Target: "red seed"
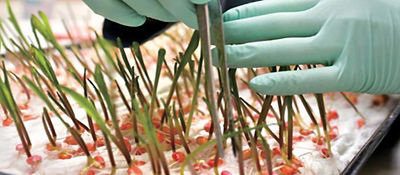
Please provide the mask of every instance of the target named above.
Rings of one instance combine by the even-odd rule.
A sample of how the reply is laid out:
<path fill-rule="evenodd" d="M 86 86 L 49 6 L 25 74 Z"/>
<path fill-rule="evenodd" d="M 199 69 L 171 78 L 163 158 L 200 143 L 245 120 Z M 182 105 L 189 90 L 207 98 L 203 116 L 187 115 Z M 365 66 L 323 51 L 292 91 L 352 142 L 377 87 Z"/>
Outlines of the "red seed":
<path fill-rule="evenodd" d="M 285 163 L 283 162 L 277 162 L 273 165 L 276 167 L 285 165 Z"/>
<path fill-rule="evenodd" d="M 304 138 L 303 137 L 302 135 L 296 135 L 298 136 L 293 136 L 293 141 L 300 141 Z"/>
<path fill-rule="evenodd" d="M 387 95 L 378 95 L 374 96 L 374 97 L 372 101 L 372 104 L 375 106 L 380 106 L 378 105 L 386 104 L 389 99 L 389 96 Z"/>
<path fill-rule="evenodd" d="M 95 167 L 101 169 L 105 167 L 105 162 L 103 157 L 98 155 L 99 156 L 95 156 L 94 159 L 98 164 L 97 163 L 97 167 L 95 164 Z"/>
<path fill-rule="evenodd" d="M 330 157 L 330 153 L 328 149 L 326 148 L 322 148 L 321 151 L 322 157 L 325 158 L 329 158 Z"/>
<path fill-rule="evenodd" d="M 214 159 L 210 159 L 208 162 L 208 165 L 211 167 L 213 167 L 215 163 L 215 160 Z M 217 164 L 217 166 L 221 166 L 223 164 L 223 160 L 220 158 L 219 157 Z"/>
<path fill-rule="evenodd" d="M 211 130 L 211 121 L 207 122 L 204 126 L 204 129 L 206 132 L 210 132 Z"/>
<path fill-rule="evenodd" d="M 264 148 L 262 144 L 263 143 L 257 142 L 256 146 L 258 147 L 256 148 L 263 149 Z"/>
<path fill-rule="evenodd" d="M 131 152 L 132 148 L 131 143 L 130 145 L 129 139 L 128 141 L 125 137 L 123 140 L 127 148 L 128 152 Z"/>
<path fill-rule="evenodd" d="M 175 145 L 182 145 L 182 140 L 178 138 L 176 138 L 174 139 Z M 167 140 L 166 143 L 170 145 L 171 146 L 172 146 L 172 142 L 169 140 Z"/>
<path fill-rule="evenodd" d="M 99 138 L 96 143 L 98 147 L 105 146 L 105 143 L 104 138 Z"/>
<path fill-rule="evenodd" d="M 170 132 L 170 128 L 167 126 L 163 126 L 161 129 L 162 131 L 169 134 Z M 178 134 L 178 132 L 177 128 L 173 128 L 175 129 L 172 129 L 172 133 L 174 134 Z"/>
<path fill-rule="evenodd" d="M 144 147 L 135 147 L 133 150 L 134 154 L 137 155 L 141 155 L 147 152 L 146 148 Z"/>
<path fill-rule="evenodd" d="M 21 110 L 27 110 L 29 106 L 28 107 L 28 103 L 23 104 L 19 105 L 18 104 L 18 108 Z"/>
<path fill-rule="evenodd" d="M 91 168 L 88 170 L 86 175 L 95 175 L 95 170 Z"/>
<path fill-rule="evenodd" d="M 141 170 L 141 169 L 136 166 L 135 167 L 134 165 L 130 167 L 127 171 L 128 175 L 142 175 L 143 174 Z"/>
<path fill-rule="evenodd" d="M 283 165 L 280 169 L 281 173 L 285 175 L 294 175 L 297 171 L 297 169 L 291 166 L 287 165 Z"/>
<path fill-rule="evenodd" d="M 201 164 L 199 163 L 195 163 L 193 164 L 193 168 L 195 171 L 199 171 L 201 168 Z"/>
<path fill-rule="evenodd" d="M 190 112 L 191 108 L 191 104 L 189 104 L 184 107 L 182 112 L 185 114 L 188 114 Z"/>
<path fill-rule="evenodd" d="M 265 159 L 267 155 L 266 154 L 265 150 L 263 150 L 260 152 L 260 156 Z"/>
<path fill-rule="evenodd" d="M 317 143 L 318 142 L 318 138 L 317 137 L 313 137 L 312 140 L 313 143 Z"/>
<path fill-rule="evenodd" d="M 256 113 L 253 117 L 253 119 L 258 120 L 259 119 L 259 115 L 257 114 Z"/>
<path fill-rule="evenodd" d="M 348 98 L 351 102 L 351 103 L 356 104 L 358 103 L 357 96 L 357 94 L 355 94 L 347 92 L 343 92 Z"/>
<path fill-rule="evenodd" d="M 113 126 L 113 122 L 114 121 L 110 120 L 106 122 L 109 126 Z M 119 119 L 117 119 L 117 123 L 119 123 Z"/>
<path fill-rule="evenodd" d="M 23 115 L 23 120 L 26 121 L 32 120 L 36 118 L 36 117 L 33 116 L 28 114 L 24 114 L 26 115 Z"/>
<path fill-rule="evenodd" d="M 275 118 L 275 115 L 272 113 L 268 113 L 267 116 L 271 118 Z"/>
<path fill-rule="evenodd" d="M 85 145 L 87 146 L 87 147 L 90 152 L 96 151 L 96 145 L 92 143 L 89 143 Z"/>
<path fill-rule="evenodd" d="M 324 141 L 325 141 L 325 137 L 323 136 L 317 137 L 319 136 L 315 137 L 312 138 L 312 142 L 317 144 L 318 145 L 323 145 Z"/>
<path fill-rule="evenodd" d="M 139 166 L 145 165 L 147 163 L 145 161 L 135 160 L 133 162 L 134 165 Z"/>
<path fill-rule="evenodd" d="M 199 161 L 198 163 L 194 163 L 193 166 L 194 170 L 197 171 L 198 171 L 202 169 L 208 169 L 209 168 L 204 162 L 204 160 Z"/>
<path fill-rule="evenodd" d="M 329 111 L 327 115 L 328 122 L 329 121 L 338 119 L 339 115 L 338 115 L 337 111 L 333 110 L 334 111 Z"/>
<path fill-rule="evenodd" d="M 133 128 L 133 123 L 129 122 L 126 122 L 124 123 L 120 126 L 121 131 L 122 130 L 129 130 Z"/>
<path fill-rule="evenodd" d="M 73 130 L 74 128 L 77 132 L 82 133 L 86 130 L 81 126 L 79 126 L 79 130 L 75 127 L 77 126 L 73 126 Z"/>
<path fill-rule="evenodd" d="M 93 125 L 94 130 L 98 131 L 100 129 L 98 125 L 96 124 Z"/>
<path fill-rule="evenodd" d="M 279 147 L 274 147 L 272 150 L 273 155 L 281 155 L 281 152 Z"/>
<path fill-rule="evenodd" d="M 232 173 L 228 172 L 230 171 L 224 170 L 221 172 L 221 175 L 232 175 Z"/>
<path fill-rule="evenodd" d="M 175 144 L 178 145 L 182 145 L 182 140 L 178 138 L 175 138 Z"/>
<path fill-rule="evenodd" d="M 196 139 L 196 143 L 200 145 L 202 145 L 208 142 L 208 138 L 205 136 L 198 136 Z"/>
<path fill-rule="evenodd" d="M 66 143 L 70 145 L 78 145 L 78 143 L 73 136 L 67 136 L 64 141 L 64 143 Z"/>
<path fill-rule="evenodd" d="M 303 163 L 298 159 L 296 157 L 292 157 L 292 160 L 291 161 L 298 167 L 303 167 Z"/>
<path fill-rule="evenodd" d="M 243 150 L 243 159 L 246 160 L 250 158 L 251 158 L 252 154 L 251 149 L 246 149 L 248 150 Z"/>
<path fill-rule="evenodd" d="M 196 140 L 194 139 L 189 138 L 186 140 L 188 144 L 191 144 L 196 143 Z"/>
<path fill-rule="evenodd" d="M 162 143 L 165 141 L 165 136 L 166 138 L 165 134 L 161 133 L 157 133 L 157 137 L 159 142 Z"/>
<path fill-rule="evenodd" d="M 16 147 L 16 151 L 20 153 L 24 153 L 25 151 L 24 146 L 23 148 L 23 144 L 17 144 Z"/>
<path fill-rule="evenodd" d="M 86 146 L 89 152 L 93 152 L 96 151 L 96 147 L 93 143 L 90 143 L 86 144 Z M 83 152 L 82 148 L 78 148 L 77 153 L 82 153 Z"/>
<path fill-rule="evenodd" d="M 42 159 L 41 156 L 37 155 L 33 155 L 30 157 L 28 157 L 26 161 L 27 163 L 28 164 L 32 166 L 35 166 L 41 163 Z"/>
<path fill-rule="evenodd" d="M 152 123 L 155 128 L 159 128 L 161 126 L 161 122 L 160 118 L 157 117 L 153 117 L 152 119 Z M 161 113 L 158 114 L 161 116 L 163 114 L 164 110 L 162 110 Z"/>
<path fill-rule="evenodd" d="M 58 159 L 66 160 L 64 159 L 71 159 L 72 158 L 72 154 L 66 153 L 60 153 L 57 155 Z"/>
<path fill-rule="evenodd" d="M 331 130 L 328 135 L 329 135 L 329 138 L 332 139 L 336 139 L 338 135 L 337 130 Z"/>
<path fill-rule="evenodd" d="M 174 152 L 172 155 L 173 160 L 177 162 L 183 162 L 185 159 L 185 154 L 182 152 Z"/>
<path fill-rule="evenodd" d="M 61 143 L 58 143 L 57 141 L 56 146 L 54 146 L 50 143 L 47 143 L 46 145 L 46 149 L 49 151 L 53 151 L 57 150 L 61 148 Z"/>
<path fill-rule="evenodd" d="M 365 120 L 363 118 L 359 118 L 357 121 L 357 123 L 358 129 L 362 128 L 365 124 Z"/>
<path fill-rule="evenodd" d="M 13 120 L 10 118 L 8 118 L 4 120 L 3 119 L 2 124 L 4 126 L 11 126 L 13 124 Z"/>
<path fill-rule="evenodd" d="M 264 172 L 260 175 L 270 175 L 268 172 Z M 274 171 L 272 175 L 279 175 L 276 173 Z"/>

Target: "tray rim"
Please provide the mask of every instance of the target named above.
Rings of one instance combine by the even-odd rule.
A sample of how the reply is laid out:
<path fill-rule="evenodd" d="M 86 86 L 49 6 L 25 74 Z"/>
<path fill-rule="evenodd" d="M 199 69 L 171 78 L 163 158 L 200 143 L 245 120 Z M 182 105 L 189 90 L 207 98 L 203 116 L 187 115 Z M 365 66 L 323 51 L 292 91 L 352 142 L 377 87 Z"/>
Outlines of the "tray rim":
<path fill-rule="evenodd" d="M 393 105 L 393 109 L 392 110 L 387 117 L 379 126 L 370 137 L 367 141 L 353 158 L 347 165 L 344 170 L 339 174 L 344 175 L 357 175 L 358 173 L 377 148 L 388 133 L 396 119 L 398 119 L 400 115 L 400 101 L 398 100 L 397 99 Z"/>

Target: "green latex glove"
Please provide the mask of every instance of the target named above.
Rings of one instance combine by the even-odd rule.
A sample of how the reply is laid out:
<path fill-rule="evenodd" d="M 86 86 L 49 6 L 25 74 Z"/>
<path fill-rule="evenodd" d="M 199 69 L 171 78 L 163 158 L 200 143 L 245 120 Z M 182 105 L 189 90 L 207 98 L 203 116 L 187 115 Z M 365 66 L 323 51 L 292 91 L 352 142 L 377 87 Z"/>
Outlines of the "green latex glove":
<path fill-rule="evenodd" d="M 267 0 L 244 5 L 227 11 L 224 15 L 224 23 L 226 40 L 230 45 L 226 46 L 228 62 L 228 66 L 232 68 L 255 67 L 302 64 L 322 64 L 326 67 L 307 70 L 272 73 L 258 76 L 251 80 L 250 85 L 256 91 L 264 94 L 279 95 L 284 95 L 341 91 L 390 94 L 400 93 L 400 1 L 396 0 Z M 218 65 L 217 59 L 214 59 L 214 65 Z"/>
<path fill-rule="evenodd" d="M 94 12 L 107 18 L 108 19 L 121 24 L 129 26 L 138 26 L 142 25 L 145 21 L 146 17 L 148 17 L 162 21 L 169 22 L 174 22 L 181 21 L 190 27 L 197 28 L 197 20 L 196 15 L 195 4 L 205 4 L 210 0 L 174 0 L 173 2 L 170 0 L 83 0 Z"/>

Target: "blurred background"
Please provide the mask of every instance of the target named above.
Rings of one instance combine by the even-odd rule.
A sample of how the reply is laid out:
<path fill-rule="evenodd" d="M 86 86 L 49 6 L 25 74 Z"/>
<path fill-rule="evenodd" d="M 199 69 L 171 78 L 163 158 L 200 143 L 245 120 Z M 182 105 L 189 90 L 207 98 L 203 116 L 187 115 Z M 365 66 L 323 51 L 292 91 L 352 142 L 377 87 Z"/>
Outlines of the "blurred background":
<path fill-rule="evenodd" d="M 50 19 L 54 19 L 71 18 L 75 16 L 77 20 L 92 20 L 99 17 L 92 12 L 81 0 L 10 0 L 11 5 L 15 14 L 17 18 L 22 19 L 29 19 L 31 14 L 36 14 L 40 10 L 46 13 Z M 5 0 L 0 0 L 0 17 L 4 19 L 4 18 L 8 16 L 8 12 L 5 4 Z"/>
<path fill-rule="evenodd" d="M 10 0 L 10 4 L 13 11 L 23 32 L 29 37 L 32 37 L 33 35 L 30 25 L 30 18 L 32 14 L 37 15 L 39 10 L 44 12 L 48 16 L 54 33 L 57 39 L 59 39 L 61 43 L 68 41 L 68 36 L 66 31 L 66 27 L 70 30 L 75 40 L 88 40 L 94 37 L 94 33 L 89 31 L 92 29 L 96 30 L 100 35 L 104 18 L 94 13 L 80 0 Z M 0 0 L 0 17 L 6 28 L 11 26 L 7 18 L 9 16 L 5 0 Z M 4 48 L 0 48 L 0 53 L 4 53 Z"/>

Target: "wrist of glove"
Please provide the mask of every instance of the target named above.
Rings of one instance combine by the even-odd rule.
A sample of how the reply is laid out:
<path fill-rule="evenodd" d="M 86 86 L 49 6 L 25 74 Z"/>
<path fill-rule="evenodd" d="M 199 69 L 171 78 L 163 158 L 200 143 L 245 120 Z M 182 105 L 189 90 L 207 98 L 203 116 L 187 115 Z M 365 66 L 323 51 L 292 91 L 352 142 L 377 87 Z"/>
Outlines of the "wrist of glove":
<path fill-rule="evenodd" d="M 337 91 L 362 92 L 376 94 L 387 94 L 400 93 L 400 36 L 400 2 L 393 0 L 267 0 L 244 5 L 227 11 L 224 15 L 224 23 L 226 40 L 230 45 L 226 45 L 228 66 L 232 68 L 276 66 L 283 66 L 299 64 L 321 64 L 325 66 L 312 69 L 296 71 L 289 71 L 260 75 L 251 80 L 250 85 L 253 89 L 263 94 L 282 95 L 287 95 L 309 93 L 319 93 Z M 217 58 L 213 64 L 218 65 Z"/>

